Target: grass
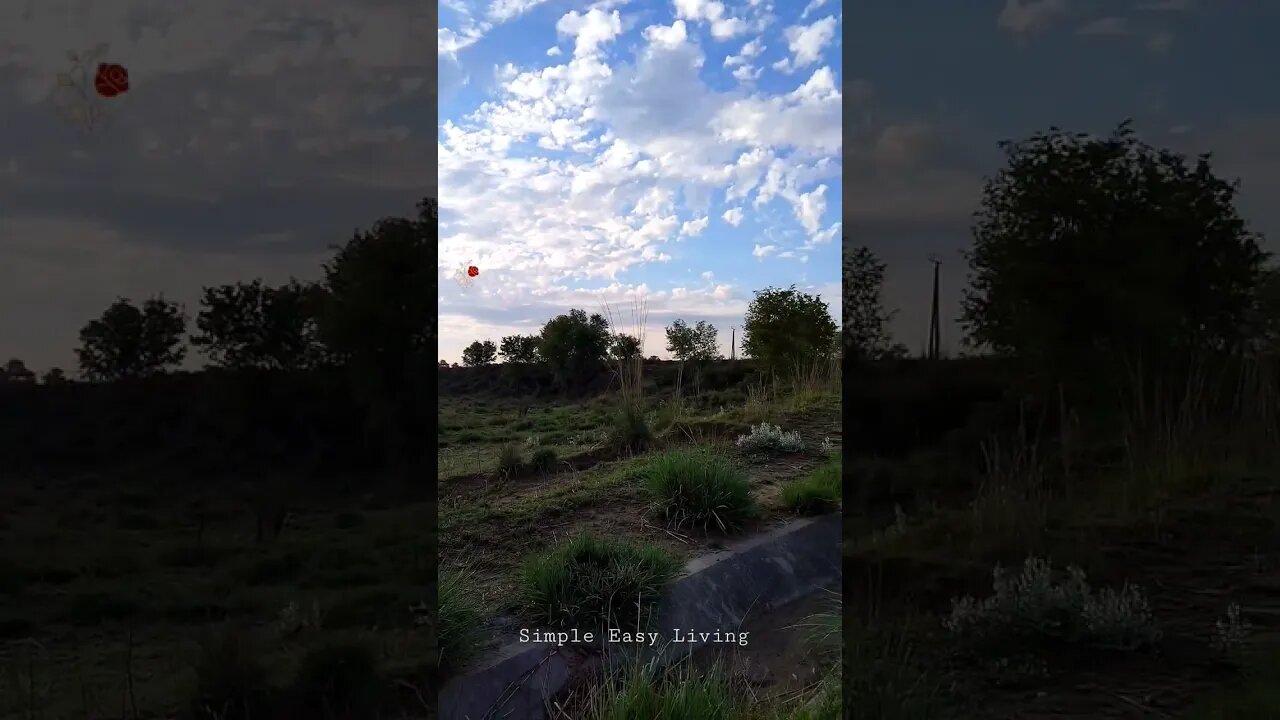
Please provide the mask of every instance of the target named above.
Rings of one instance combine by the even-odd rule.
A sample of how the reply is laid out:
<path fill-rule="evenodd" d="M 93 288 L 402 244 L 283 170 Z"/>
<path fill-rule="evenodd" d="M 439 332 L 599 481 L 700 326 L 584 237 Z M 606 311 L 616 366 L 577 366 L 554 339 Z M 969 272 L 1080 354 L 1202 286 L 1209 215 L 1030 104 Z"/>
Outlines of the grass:
<path fill-rule="evenodd" d="M 592 630 L 601 627 L 630 628 L 646 622 L 652 605 L 660 599 L 663 590 L 679 569 L 679 564 L 673 557 L 656 547 L 636 544 L 621 539 L 606 539 L 581 533 L 549 551 L 530 558 L 523 567 L 522 580 L 528 604 L 542 619 L 554 625 Z"/>
<path fill-rule="evenodd" d="M 837 455 L 807 475 L 784 484 L 780 496 L 780 503 L 789 510 L 802 515 L 816 515 L 832 511 L 840 507 L 842 495 L 841 460 Z"/>
<path fill-rule="evenodd" d="M 706 529 L 713 525 L 723 532 L 739 529 L 757 511 L 746 475 L 725 456 L 704 450 L 683 450 L 665 453 L 652 459 L 641 472 L 644 488 L 653 503 L 651 512 L 671 528 L 696 527 Z"/>
<path fill-rule="evenodd" d="M 39 486 L 12 479 L 0 484 L 0 506 L 5 506 L 9 524 L 0 534 L 0 634 L 8 636 L 0 645 L 0 717 L 120 717 L 120 700 L 132 681 L 141 716 L 180 717 L 203 703 L 223 714 L 227 705 L 273 701 L 293 687 L 296 671 L 308 654 L 329 643 L 362 636 L 385 662 L 379 668 L 379 684 L 394 689 L 396 677 L 420 684 L 428 648 L 407 607 L 421 600 L 426 569 L 424 519 L 434 512 L 434 502 L 410 497 L 396 504 L 367 502 L 358 494 L 316 487 L 316 495 L 294 505 L 295 521 L 277 539 L 256 543 L 253 487 L 221 479 L 216 493 L 201 493 L 201 479 L 181 483 L 145 477 L 45 479 Z M 202 495 L 205 524 L 202 534 L 187 509 Z M 366 481 L 353 486 L 376 494 L 388 491 Z M 9 502 L 19 494 L 42 499 L 38 502 Z"/>
<path fill-rule="evenodd" d="M 475 651 L 480 637 L 481 616 L 472 593 L 473 589 L 470 573 L 443 570 L 439 573 L 437 619 L 440 666 L 450 669 L 458 667 L 465 663 Z"/>

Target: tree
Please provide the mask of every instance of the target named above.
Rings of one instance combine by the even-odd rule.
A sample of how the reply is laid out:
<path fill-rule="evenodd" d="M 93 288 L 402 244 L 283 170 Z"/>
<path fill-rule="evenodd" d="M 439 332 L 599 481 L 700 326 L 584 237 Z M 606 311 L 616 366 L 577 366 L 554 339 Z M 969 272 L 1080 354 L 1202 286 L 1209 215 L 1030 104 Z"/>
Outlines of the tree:
<path fill-rule="evenodd" d="M 1138 142 L 1127 121 L 1104 139 L 1052 129 L 1023 141 L 1001 143 L 1008 165 L 987 182 L 973 230 L 973 246 L 967 254 L 971 280 L 962 304 L 967 346 L 1026 357 L 1043 368 L 1080 368 L 1079 359 L 1111 357 L 1176 358 L 1178 349 L 1235 347 L 1239 343 L 1264 260 L 1257 236 L 1249 231 L 1233 206 L 1237 186 L 1216 177 L 1205 154 L 1190 163 L 1183 156 Z"/>
<path fill-rule="evenodd" d="M 387 436 L 391 454 L 409 471 L 426 456 L 421 440 L 429 424 L 425 369 L 435 342 L 436 306 L 429 288 L 434 284 L 436 268 L 435 202 L 430 197 L 419 204 L 417 219 L 387 218 L 376 223 L 370 231 L 357 231 L 324 267 L 323 304 L 318 320 L 319 338 L 338 361 L 344 363 L 374 412 L 391 431 Z"/>
<path fill-rule="evenodd" d="M 113 303 L 99 318 L 86 324 L 79 333 L 81 346 L 76 350 L 82 375 L 91 380 L 108 381 L 149 376 L 181 363 L 187 350 L 182 342 L 186 326 L 186 314 L 179 304 L 156 297 L 145 301 L 141 309 L 122 297 Z"/>
<path fill-rule="evenodd" d="M 558 316 L 547 322 L 541 330 L 539 345 L 541 355 L 563 387 L 571 381 L 575 382 L 588 379 L 600 371 L 604 364 L 611 340 L 608 321 L 600 314 L 587 315 L 585 311 L 578 309 L 571 309 L 568 314 Z"/>
<path fill-rule="evenodd" d="M 883 289 L 885 266 L 867 246 L 852 247 L 846 242 L 842 267 L 843 303 L 842 313 L 845 357 L 852 360 L 875 360 L 906 355 L 906 347 L 892 342 L 888 327 L 894 313 L 886 309 L 883 302 Z"/>
<path fill-rule="evenodd" d="M 497 355 L 497 350 L 495 344 L 491 341 L 476 341 L 463 350 L 462 357 L 464 366 L 473 367 L 492 364 L 495 360 Z"/>
<path fill-rule="evenodd" d="M 513 335 L 501 337 L 499 353 L 506 363 L 517 364 L 533 364 L 539 361 L 539 337 L 535 335 Z"/>
<path fill-rule="evenodd" d="M 701 362 L 720 358 L 717 341 L 717 328 L 706 321 L 700 321 L 693 327 L 688 326 L 683 319 L 677 319 L 665 329 L 668 342 L 667 349 L 678 360 L 685 362 Z"/>
<path fill-rule="evenodd" d="M 46 371 L 42 378 L 43 385 L 60 385 L 68 382 L 65 373 L 61 368 L 54 367 Z"/>
<path fill-rule="evenodd" d="M 203 349 L 216 365 L 231 368 L 247 368 L 294 369 L 312 367 L 322 361 L 323 349 L 317 337 L 316 320 L 321 301 L 321 290 L 313 285 L 304 285 L 295 280 L 278 287 L 265 287 L 260 279 L 249 283 L 238 283 L 205 288 L 196 324 L 202 334 L 192 337 L 192 344 Z"/>
<path fill-rule="evenodd" d="M 36 378 L 35 374 L 25 366 L 24 362 L 17 358 L 11 358 L 0 372 L 0 379 L 11 382 L 34 382 Z"/>
<path fill-rule="evenodd" d="M 742 353 L 747 357 L 759 360 L 774 371 L 791 371 L 814 359 L 826 359 L 832 357 L 839 329 L 820 295 L 811 295 L 798 291 L 793 284 L 788 289 L 768 288 L 758 291 L 749 307 L 744 322 Z"/>
<path fill-rule="evenodd" d="M 619 333 L 621 334 L 614 335 L 610 349 L 610 355 L 613 359 L 623 361 L 633 360 L 641 357 L 642 347 L 640 339 L 632 335 Z"/>
<path fill-rule="evenodd" d="M 1254 307 L 1250 315 L 1247 332 L 1257 350 L 1265 354 L 1280 355 L 1280 267 L 1270 267 L 1265 272 L 1257 287 Z"/>

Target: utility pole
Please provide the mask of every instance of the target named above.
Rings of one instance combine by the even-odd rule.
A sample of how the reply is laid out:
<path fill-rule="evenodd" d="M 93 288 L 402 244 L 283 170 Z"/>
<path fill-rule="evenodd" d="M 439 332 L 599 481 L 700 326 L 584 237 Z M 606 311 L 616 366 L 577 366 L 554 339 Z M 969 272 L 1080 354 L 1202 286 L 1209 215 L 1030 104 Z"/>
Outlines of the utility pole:
<path fill-rule="evenodd" d="M 932 295 L 928 353 L 928 360 L 938 360 L 940 356 L 940 330 L 939 307 L 939 281 L 941 260 L 935 255 L 930 255 L 929 260 L 933 265 L 933 274 Z"/>
<path fill-rule="evenodd" d="M 736 360 L 736 326 L 731 326 L 731 360 Z"/>

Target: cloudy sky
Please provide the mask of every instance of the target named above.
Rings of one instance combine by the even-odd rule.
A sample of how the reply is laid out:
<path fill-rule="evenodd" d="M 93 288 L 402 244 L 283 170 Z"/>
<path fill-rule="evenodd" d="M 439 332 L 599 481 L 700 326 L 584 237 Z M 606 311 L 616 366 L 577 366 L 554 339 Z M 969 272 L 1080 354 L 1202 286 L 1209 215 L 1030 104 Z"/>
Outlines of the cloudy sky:
<path fill-rule="evenodd" d="M 1269 249 L 1280 250 L 1280 103 L 1274 72 L 1280 61 L 1274 30 L 1280 26 L 1280 3 L 1173 0 L 987 0 L 967 2 L 910 3 L 854 2 L 844 38 L 849 66 L 844 129 L 849 136 L 844 179 L 844 215 L 849 244 L 868 244 L 889 263 L 888 300 L 901 309 L 894 331 L 913 350 L 919 350 L 927 338 L 931 252 L 943 258 L 943 319 L 956 317 L 966 270 L 957 250 L 969 243 L 969 216 L 977 206 L 983 177 L 995 171 L 1001 159 L 995 143 L 1002 139 L 1019 139 L 1054 125 L 1072 130 L 1105 133 L 1127 117 L 1146 142 L 1194 154 L 1212 150 L 1219 174 L 1241 180 L 1240 210 L 1255 229 L 1269 236 Z M 943 345 L 957 347 L 959 329 L 946 323 Z"/>
<path fill-rule="evenodd" d="M 447 0 L 441 3 L 438 42 L 440 73 L 439 185 L 440 189 L 440 357 L 454 362 L 471 341 L 536 331 L 548 318 L 576 307 L 595 313 L 611 305 L 621 331 L 634 328 L 633 302 L 642 298 L 647 305 L 646 354 L 667 355 L 661 328 L 675 318 L 710 321 L 719 328 L 724 353 L 755 289 L 793 285 L 821 295 L 838 315 L 841 196 L 842 12 L 839 0 L 792 3 L 779 0 L 615 0 Z M 459 268 L 474 264 L 481 274 L 467 287 L 454 280 Z"/>
<path fill-rule="evenodd" d="M 332 247 L 384 216 L 412 214 L 417 200 L 435 192 L 434 146 L 436 60 L 429 45 L 436 26 L 434 3 L 413 0 L 33 0 L 0 0 L 0 209 L 0 361 L 17 356 L 38 372 L 57 365 L 72 370 L 78 329 L 120 295 L 137 301 L 158 292 L 187 304 L 193 315 L 201 286 L 262 277 L 268 281 L 316 278 Z M 60 74 L 73 68 L 67 51 L 86 52 L 103 42 L 110 44 L 102 60 L 127 65 L 132 80 L 129 93 L 97 104 L 109 114 L 110 124 L 89 133 L 66 118 L 49 96 Z"/>

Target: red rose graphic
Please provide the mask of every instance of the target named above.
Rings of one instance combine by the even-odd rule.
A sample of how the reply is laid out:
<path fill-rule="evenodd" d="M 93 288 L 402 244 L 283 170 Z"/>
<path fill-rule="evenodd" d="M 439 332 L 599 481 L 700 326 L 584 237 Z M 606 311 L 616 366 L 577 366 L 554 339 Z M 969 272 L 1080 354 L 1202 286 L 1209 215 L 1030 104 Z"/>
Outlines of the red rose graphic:
<path fill-rule="evenodd" d="M 94 86 L 97 93 L 104 97 L 114 97 L 127 91 L 129 87 L 128 72 L 126 68 L 118 64 L 103 63 L 98 66 L 94 81 Z"/>
<path fill-rule="evenodd" d="M 469 266 L 467 272 L 468 276 L 473 278 L 478 276 L 479 272 L 478 267 L 474 266 Z"/>

